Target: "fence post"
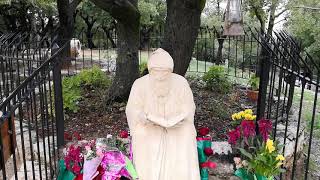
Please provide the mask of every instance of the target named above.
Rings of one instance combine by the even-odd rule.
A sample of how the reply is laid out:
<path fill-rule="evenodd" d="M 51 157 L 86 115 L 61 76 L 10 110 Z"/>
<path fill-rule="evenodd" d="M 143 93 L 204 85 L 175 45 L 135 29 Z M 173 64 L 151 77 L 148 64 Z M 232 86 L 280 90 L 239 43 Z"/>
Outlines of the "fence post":
<path fill-rule="evenodd" d="M 259 85 L 259 92 L 257 106 L 257 120 L 262 119 L 260 118 L 264 117 L 266 107 L 267 89 L 268 84 L 269 80 L 269 74 L 271 61 L 270 60 L 271 57 L 267 49 L 265 48 L 269 45 L 267 45 L 267 41 L 266 39 L 262 39 L 262 43 L 260 56 L 259 69 L 260 74 L 259 75 L 260 80 Z M 257 128 L 257 134 L 258 132 L 258 126 Z"/>
<path fill-rule="evenodd" d="M 55 62 L 53 70 L 53 80 L 54 86 L 55 114 L 56 120 L 57 140 L 57 144 L 58 148 L 64 146 L 64 117 L 63 106 L 62 87 L 62 83 L 61 68 L 62 62 L 61 58 L 62 56 L 58 55 L 60 56 L 57 56 L 54 62 Z M 55 53 L 59 48 L 59 46 L 55 43 L 52 48 L 52 54 L 56 54 Z"/>

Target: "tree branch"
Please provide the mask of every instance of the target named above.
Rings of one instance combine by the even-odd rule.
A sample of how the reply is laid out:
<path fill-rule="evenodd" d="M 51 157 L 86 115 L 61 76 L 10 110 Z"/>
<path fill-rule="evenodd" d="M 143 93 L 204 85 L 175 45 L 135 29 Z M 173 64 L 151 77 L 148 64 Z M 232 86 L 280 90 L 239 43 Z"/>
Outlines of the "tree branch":
<path fill-rule="evenodd" d="M 284 13 L 289 9 L 285 9 L 283 10 L 274 16 L 276 18 L 280 16 L 280 15 Z"/>
<path fill-rule="evenodd" d="M 294 8 L 300 8 L 313 10 L 320 11 L 320 7 L 315 7 L 301 6 L 294 6 Z"/>
<path fill-rule="evenodd" d="M 122 23 L 131 24 L 133 23 L 131 22 L 137 22 L 137 18 L 138 20 L 140 17 L 140 13 L 138 9 L 128 0 L 89 0 L 99 7 L 106 11 L 110 13 L 112 17 L 122 22 Z"/>

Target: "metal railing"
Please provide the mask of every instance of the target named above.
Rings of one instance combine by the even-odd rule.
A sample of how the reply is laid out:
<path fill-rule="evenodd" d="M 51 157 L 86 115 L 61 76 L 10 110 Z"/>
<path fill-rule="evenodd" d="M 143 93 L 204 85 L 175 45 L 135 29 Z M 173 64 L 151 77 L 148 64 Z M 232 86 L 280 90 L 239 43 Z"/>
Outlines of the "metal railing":
<path fill-rule="evenodd" d="M 274 125 L 273 130 L 273 138 L 284 145 L 281 153 L 286 157 L 286 162 L 283 167 L 288 171 L 280 176 L 280 179 L 318 179 L 320 176 L 317 169 L 319 165 L 312 169 L 311 166 L 311 161 L 315 162 L 320 160 L 316 155 L 314 139 L 318 137 L 314 137 L 315 130 L 319 130 L 320 116 L 320 102 L 318 98 L 320 85 L 319 79 L 320 77 L 320 68 L 308 54 L 302 51 L 297 41 L 286 32 L 275 33 L 274 36 L 264 34 L 260 34 L 257 40 L 262 46 L 260 57 L 261 57 L 260 87 L 258 104 L 257 108 L 259 117 L 265 117 L 271 119 Z"/>
<path fill-rule="evenodd" d="M 67 44 L 60 48 L 53 47 L 49 38 L 45 37 L 37 41 L 35 40 L 26 33 L 12 33 L 1 36 L 1 53 L 0 58 L 1 62 L 0 66 L 1 70 L 1 84 L 0 121 L 1 125 L 0 152 L 0 179 L 55 179 L 57 171 L 58 145 L 60 147 L 63 143 L 60 139 L 63 141 L 63 128 L 59 129 L 63 124 L 63 119 L 59 119 L 57 114 L 63 108 L 59 102 L 63 98 L 57 95 L 61 90 L 57 84 L 61 83 L 61 76 L 55 72 L 59 71 L 59 54 Z M 51 50 L 55 52 L 51 54 Z"/>

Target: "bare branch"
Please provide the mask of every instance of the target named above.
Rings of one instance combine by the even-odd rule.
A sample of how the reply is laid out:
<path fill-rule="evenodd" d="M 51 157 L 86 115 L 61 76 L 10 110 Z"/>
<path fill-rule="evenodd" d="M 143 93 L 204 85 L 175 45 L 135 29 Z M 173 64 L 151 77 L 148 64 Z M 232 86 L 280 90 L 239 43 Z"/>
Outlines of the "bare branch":
<path fill-rule="evenodd" d="M 279 17 L 281 15 L 287 11 L 289 9 L 285 9 L 283 10 L 277 14 L 276 13 L 275 18 Z"/>
<path fill-rule="evenodd" d="M 301 6 L 294 6 L 294 8 L 300 8 L 313 10 L 320 11 L 320 7 L 315 7 Z"/>

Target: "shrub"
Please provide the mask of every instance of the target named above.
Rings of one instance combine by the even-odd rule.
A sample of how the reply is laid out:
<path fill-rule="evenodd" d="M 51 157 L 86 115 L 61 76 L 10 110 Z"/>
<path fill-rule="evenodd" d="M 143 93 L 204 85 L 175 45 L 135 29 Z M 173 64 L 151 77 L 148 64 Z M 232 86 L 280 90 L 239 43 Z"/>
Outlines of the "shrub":
<path fill-rule="evenodd" d="M 141 62 L 140 66 L 139 64 L 139 70 L 141 76 L 145 70 L 146 68 L 147 70 L 147 62 Z"/>
<path fill-rule="evenodd" d="M 224 71 L 224 68 L 221 66 L 211 66 L 208 72 L 205 73 L 203 77 L 203 81 L 205 82 L 207 88 L 214 91 L 225 94 L 229 92 L 230 92 L 232 86 L 230 81 Z"/>
<path fill-rule="evenodd" d="M 93 68 L 89 69 L 83 70 L 77 75 L 71 77 L 67 77 L 63 79 L 62 83 L 63 93 L 63 100 L 64 108 L 73 112 L 77 112 L 79 109 L 78 104 L 77 106 L 78 101 L 83 97 L 81 96 L 83 88 L 80 87 L 84 85 L 92 87 L 93 88 L 106 88 L 111 84 L 111 80 L 110 79 L 99 67 L 95 66 Z"/>
<path fill-rule="evenodd" d="M 89 69 L 82 70 L 78 75 L 80 80 L 81 84 L 88 86 L 91 86 L 97 88 L 103 88 L 108 86 L 111 84 L 111 80 L 108 77 L 98 66 L 94 66 L 93 68 Z"/>
<path fill-rule="evenodd" d="M 255 76 L 251 76 L 251 77 L 248 82 L 250 85 L 251 89 L 255 91 L 258 90 L 259 90 L 259 86 L 260 78 Z"/>
<path fill-rule="evenodd" d="M 79 77 L 77 76 L 73 76 L 71 77 L 67 77 L 63 79 L 62 84 L 63 102 L 64 108 L 73 112 L 77 112 L 79 108 L 77 105 L 77 103 L 82 96 L 81 95 L 81 90 L 80 86 L 81 82 Z"/>

